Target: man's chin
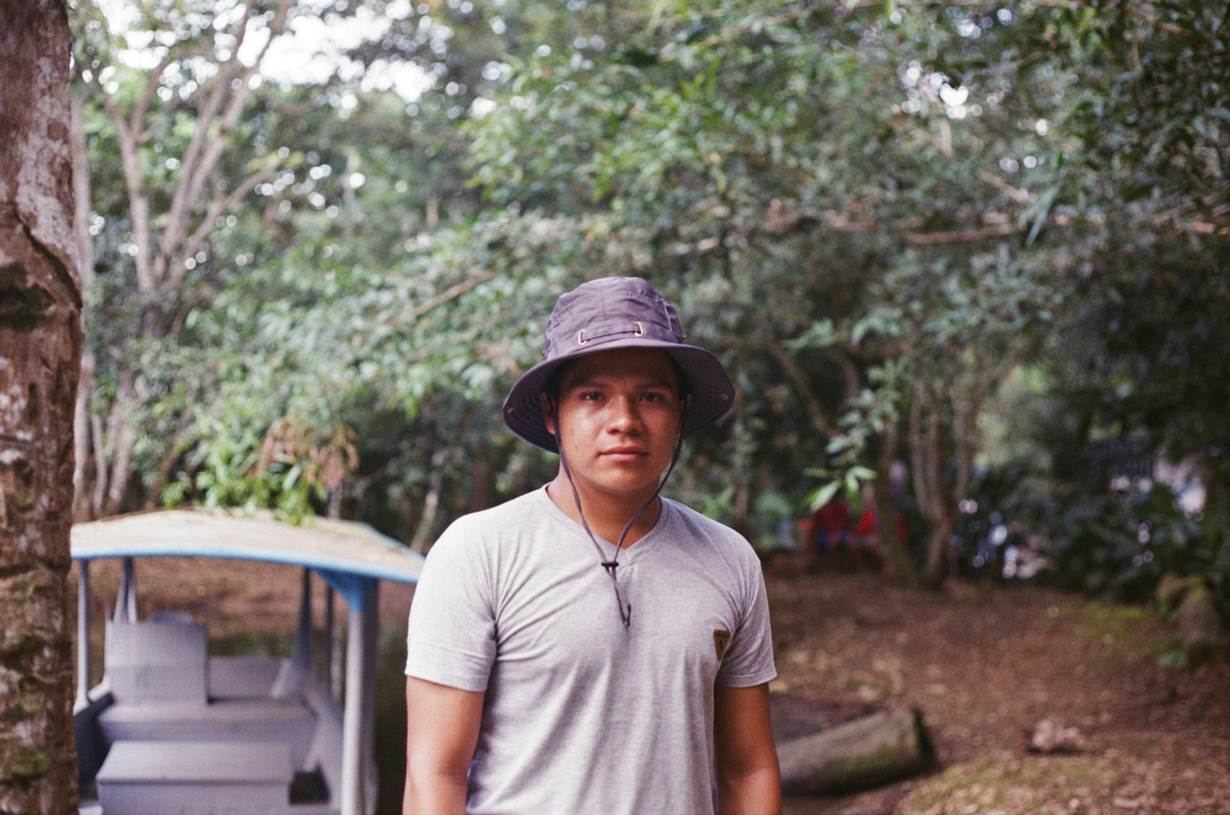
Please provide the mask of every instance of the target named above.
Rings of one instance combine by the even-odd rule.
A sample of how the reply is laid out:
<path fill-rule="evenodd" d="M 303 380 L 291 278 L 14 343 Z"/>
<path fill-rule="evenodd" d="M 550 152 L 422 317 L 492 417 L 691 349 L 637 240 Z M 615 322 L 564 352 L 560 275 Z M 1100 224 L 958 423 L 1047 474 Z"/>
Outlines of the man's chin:
<path fill-rule="evenodd" d="M 635 474 L 629 473 L 624 477 L 601 478 L 592 482 L 592 488 L 613 499 L 625 500 L 629 502 L 646 501 L 656 492 L 658 485 L 658 478 L 651 478 L 643 474 Z"/>

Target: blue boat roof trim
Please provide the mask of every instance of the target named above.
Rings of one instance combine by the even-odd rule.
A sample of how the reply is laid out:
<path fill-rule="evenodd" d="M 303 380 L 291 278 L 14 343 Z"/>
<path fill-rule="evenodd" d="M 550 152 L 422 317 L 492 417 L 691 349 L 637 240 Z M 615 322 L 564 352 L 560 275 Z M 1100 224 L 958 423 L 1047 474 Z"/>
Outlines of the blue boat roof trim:
<path fill-rule="evenodd" d="M 424 557 L 363 523 L 310 517 L 298 525 L 280 521 L 268 512 L 241 512 L 211 509 L 178 509 L 136 513 L 72 526 L 71 553 L 74 560 L 133 557 L 191 557 L 247 560 L 292 565 L 407 583 L 417 583 Z"/>

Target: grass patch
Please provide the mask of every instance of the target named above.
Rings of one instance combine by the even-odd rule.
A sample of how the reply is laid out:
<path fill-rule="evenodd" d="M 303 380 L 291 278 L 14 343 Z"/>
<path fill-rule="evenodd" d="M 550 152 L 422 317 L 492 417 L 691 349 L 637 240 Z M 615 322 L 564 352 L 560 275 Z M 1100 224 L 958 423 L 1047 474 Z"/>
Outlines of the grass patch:
<path fill-rule="evenodd" d="M 1172 635 L 1161 619 L 1151 610 L 1145 607 L 1094 601 L 1090 601 L 1079 607 L 1076 617 L 1076 633 L 1081 638 L 1143 655 L 1155 659 L 1172 649 Z"/>
<path fill-rule="evenodd" d="M 1040 815 L 1068 813 L 1068 801 L 1101 797 L 1119 782 L 1119 772 L 1103 758 L 1085 756 L 1041 757 L 1024 758 L 1007 755 L 1001 758 L 954 765 L 916 788 L 901 804 L 902 815 L 955 815 L 959 813 L 982 812 L 997 809 L 1010 812 L 1028 812 Z"/>

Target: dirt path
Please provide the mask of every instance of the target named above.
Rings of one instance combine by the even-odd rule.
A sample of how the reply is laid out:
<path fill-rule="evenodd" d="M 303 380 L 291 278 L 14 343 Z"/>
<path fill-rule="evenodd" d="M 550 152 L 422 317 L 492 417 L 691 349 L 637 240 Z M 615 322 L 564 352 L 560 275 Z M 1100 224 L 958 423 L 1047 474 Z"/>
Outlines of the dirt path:
<path fill-rule="evenodd" d="M 937 773 L 848 798 L 789 801 L 786 815 L 1121 815 L 1140 814 L 1230 815 L 1230 664 L 1189 672 L 1163 667 L 1158 659 L 1176 648 L 1172 626 L 1144 609 L 1090 602 L 1078 597 L 1041 590 L 992 588 L 953 584 L 943 593 L 898 587 L 867 574 L 769 578 L 779 678 L 772 686 L 777 729 L 785 733 L 838 722 L 887 706 L 915 706 L 922 711 L 942 764 Z M 214 648 L 232 652 L 289 647 L 298 599 L 298 569 L 232 561 L 223 568 L 199 560 L 144 560 L 137 565 L 143 615 L 161 608 L 183 608 L 209 621 Z M 400 765 L 399 643 L 412 594 L 409 587 L 386 586 L 381 595 L 381 616 L 389 638 L 389 656 L 388 753 L 379 763 L 393 776 Z M 1088 749 L 1075 755 L 1037 756 L 1023 750 L 1026 734 L 1047 717 L 1079 729 Z M 92 571 L 96 615 L 111 607 L 119 579 L 118 563 L 99 563 Z M 322 621 L 322 595 L 317 593 L 317 619 Z M 101 657 L 101 628 L 98 624 L 96 650 Z M 390 778 L 393 802 L 399 783 Z"/>
<path fill-rule="evenodd" d="M 770 588 L 780 677 L 773 687 L 777 708 L 788 716 L 810 708 L 831 720 L 850 718 L 863 710 L 900 705 L 922 709 L 943 768 L 931 776 L 843 800 L 790 802 L 789 813 L 940 815 L 1067 813 L 1230 813 L 1230 667 L 1224 664 L 1187 672 L 1161 666 L 1159 658 L 1176 649 L 1172 626 L 1143 609 L 1097 603 L 1045 590 L 985 588 L 954 584 L 943 594 L 897 587 L 867 575 L 825 575 L 796 579 L 772 578 Z M 1047 718 L 1078 728 L 1088 747 L 1076 755 L 1032 755 L 1022 748 L 1037 722 Z"/>

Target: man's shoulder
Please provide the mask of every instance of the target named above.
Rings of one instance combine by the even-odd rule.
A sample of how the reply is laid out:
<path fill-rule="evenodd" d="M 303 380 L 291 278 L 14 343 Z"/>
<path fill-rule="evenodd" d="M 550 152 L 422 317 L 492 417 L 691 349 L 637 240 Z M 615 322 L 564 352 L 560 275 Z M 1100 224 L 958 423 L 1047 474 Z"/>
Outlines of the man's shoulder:
<path fill-rule="evenodd" d="M 674 511 L 676 522 L 684 528 L 690 537 L 703 537 L 722 550 L 735 553 L 755 559 L 755 551 L 750 542 L 736 530 L 707 516 L 679 501 L 665 498 Z"/>
<path fill-rule="evenodd" d="M 504 502 L 495 506 L 462 515 L 453 520 L 436 542 L 436 546 L 449 541 L 458 540 L 477 541 L 499 537 L 501 533 L 506 533 L 523 527 L 527 522 L 535 517 L 541 506 L 535 490 Z"/>
<path fill-rule="evenodd" d="M 662 500 L 668 504 L 676 511 L 678 519 L 683 523 L 700 528 L 708 532 L 724 536 L 741 537 L 736 530 L 699 512 L 681 501 L 663 496 Z"/>

